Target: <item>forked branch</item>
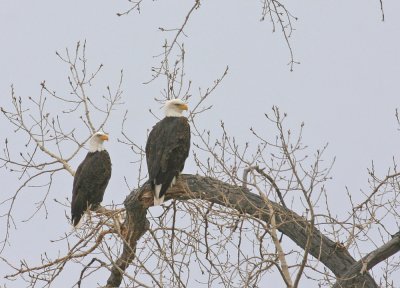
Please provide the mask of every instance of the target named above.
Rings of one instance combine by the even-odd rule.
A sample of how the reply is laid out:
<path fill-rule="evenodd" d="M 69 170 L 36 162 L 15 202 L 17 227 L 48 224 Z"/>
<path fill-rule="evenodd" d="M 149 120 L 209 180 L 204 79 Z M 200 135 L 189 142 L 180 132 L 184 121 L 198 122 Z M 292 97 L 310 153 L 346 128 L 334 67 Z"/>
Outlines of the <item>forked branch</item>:
<path fill-rule="evenodd" d="M 166 195 L 166 199 L 189 200 L 199 199 L 231 209 L 269 223 L 271 219 L 271 213 L 274 213 L 277 229 L 288 237 L 299 246 L 303 248 L 307 247 L 307 242 L 311 241 L 309 252 L 314 258 L 318 259 L 329 269 L 333 272 L 338 279 L 342 279 L 357 262 L 340 244 L 334 242 L 322 234 L 318 229 L 314 228 L 312 235 L 306 235 L 310 230 L 306 228 L 311 224 L 305 218 L 298 215 L 292 211 L 270 200 L 269 205 L 262 200 L 260 196 L 252 193 L 249 189 L 228 184 L 212 178 L 193 175 L 182 175 L 176 186 L 171 188 Z M 116 262 L 107 283 L 111 287 L 120 285 L 125 270 L 134 257 L 137 242 L 146 231 L 146 225 L 137 225 L 137 223 L 146 223 L 146 210 L 153 205 L 153 196 L 150 185 L 147 183 L 138 189 L 132 192 L 125 202 L 127 217 L 125 225 L 129 235 L 136 235 L 132 238 L 127 238 L 133 240 L 133 245 L 129 247 L 127 242 L 121 257 Z M 359 277 L 359 283 L 363 283 L 364 287 L 378 287 L 370 274 L 366 273 Z M 273 208 L 273 212 L 269 209 L 270 204 Z"/>

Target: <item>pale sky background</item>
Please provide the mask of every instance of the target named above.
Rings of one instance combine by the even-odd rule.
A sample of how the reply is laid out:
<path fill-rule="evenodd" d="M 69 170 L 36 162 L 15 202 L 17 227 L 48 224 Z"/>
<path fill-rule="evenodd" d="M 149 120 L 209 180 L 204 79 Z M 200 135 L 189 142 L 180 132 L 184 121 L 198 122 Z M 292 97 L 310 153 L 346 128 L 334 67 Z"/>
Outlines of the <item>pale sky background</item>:
<path fill-rule="evenodd" d="M 288 128 L 296 129 L 303 120 L 306 124 L 303 142 L 316 149 L 329 142 L 326 160 L 337 157 L 328 191 L 334 213 L 345 213 L 344 195 L 346 185 L 355 199 L 362 199 L 360 189 L 368 191 L 367 170 L 373 159 L 378 175 L 384 175 L 394 159 L 400 159 L 399 144 L 400 136 L 395 118 L 395 109 L 400 106 L 400 2 L 396 0 L 384 0 L 386 22 L 381 21 L 379 1 L 285 1 L 286 6 L 299 20 L 294 23 L 295 30 L 291 39 L 295 60 L 302 63 L 289 72 L 289 52 L 280 32 L 271 33 L 272 29 L 268 19 L 261 23 L 261 1 L 226 1 L 204 1 L 191 18 L 185 31 L 188 36 L 185 40 L 187 78 L 193 81 L 193 94 L 197 97 L 197 87 L 207 88 L 229 66 L 229 74 L 207 104 L 212 104 L 214 109 L 198 120 L 202 127 L 211 130 L 216 137 L 220 131 L 218 123 L 223 119 L 229 132 L 244 143 L 251 137 L 250 126 L 267 133 L 264 115 L 274 104 L 289 115 Z M 55 51 L 63 52 L 67 46 L 73 51 L 77 41 L 87 40 L 87 57 L 91 65 L 104 64 L 104 69 L 94 84 L 93 95 L 100 96 L 105 93 L 105 86 L 116 87 L 120 69 L 124 69 L 123 96 L 125 103 L 114 115 L 106 129 L 113 137 L 107 147 L 113 162 L 113 175 L 103 203 L 121 203 L 128 193 L 122 177 L 130 177 L 131 161 L 136 160 L 126 147 L 117 143 L 116 138 L 120 136 L 121 121 L 125 108 L 130 111 L 127 129 L 137 143 L 144 145 L 147 131 L 156 121 L 148 112 L 150 108 L 161 117 L 159 106 L 152 98 L 159 97 L 165 83 L 161 81 L 143 85 L 151 76 L 151 67 L 158 62 L 153 56 L 161 52 L 164 39 L 171 36 L 159 31 L 157 27 L 174 28 L 180 25 L 193 1 L 144 1 L 141 14 L 134 13 L 119 18 L 115 14 L 129 8 L 128 1 L 112 1 L 96 0 L 80 1 L 22 0 L 18 1 L 2 0 L 0 4 L 0 107 L 10 107 L 10 85 L 14 84 L 17 95 L 23 97 L 38 97 L 42 80 L 60 94 L 67 93 L 67 67 L 55 56 Z M 54 198 L 62 201 L 71 194 L 72 177 L 62 172 L 57 179 L 57 190 L 53 190 L 48 201 L 48 219 L 42 211 L 30 222 L 22 223 L 35 209 L 34 201 L 41 198 L 27 192 L 19 197 L 15 210 L 17 229 L 12 231 L 11 242 L 4 255 L 16 263 L 23 258 L 39 264 L 39 254 L 47 250 L 57 251 L 49 242 L 71 229 L 63 214 L 69 211 L 53 203 Z M 0 201 L 16 189 L 16 176 L 0 169 L 1 188 Z M 14 134 L 2 115 L 0 119 L 0 142 L 2 146 L 6 137 L 21 149 L 24 139 Z M 83 150 L 72 163 L 75 169 L 86 154 Z M 187 173 L 197 172 L 193 164 L 184 168 Z M 8 287 L 22 287 L 16 282 L 5 282 L 1 279 Z M 0 262 L 1 276 L 10 271 Z M 399 224 L 393 223 L 391 232 L 397 232 Z M 65 118 L 73 124 L 77 120 Z M 135 185 L 135 177 L 129 184 Z M 71 277 L 78 275 L 77 269 Z"/>

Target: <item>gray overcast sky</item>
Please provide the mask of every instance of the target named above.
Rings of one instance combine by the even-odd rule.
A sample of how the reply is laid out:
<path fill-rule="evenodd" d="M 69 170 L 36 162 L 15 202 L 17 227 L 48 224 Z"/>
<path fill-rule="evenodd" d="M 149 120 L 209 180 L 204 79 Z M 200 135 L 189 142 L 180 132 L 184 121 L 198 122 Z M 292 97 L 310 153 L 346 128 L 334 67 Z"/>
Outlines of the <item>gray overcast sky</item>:
<path fill-rule="evenodd" d="M 288 71 L 289 53 L 280 31 L 273 33 L 269 21 L 260 22 L 261 8 L 259 1 L 203 1 L 200 10 L 195 12 L 184 32 L 189 36 L 185 39 L 187 78 L 193 80 L 193 87 L 207 87 L 222 74 L 226 66 L 230 68 L 228 76 L 209 101 L 214 108 L 199 120 L 204 129 L 209 129 L 217 136 L 220 131 L 216 123 L 223 119 L 229 132 L 243 143 L 251 137 L 250 126 L 267 133 L 264 116 L 274 104 L 289 115 L 289 128 L 296 130 L 301 121 L 305 122 L 304 142 L 315 149 L 329 142 L 327 160 L 337 157 L 328 191 L 333 204 L 340 204 L 347 185 L 355 199 L 361 199 L 360 188 L 368 191 L 367 170 L 373 160 L 380 175 L 384 174 L 394 158 L 399 159 L 399 135 L 394 115 L 400 99 L 400 17 L 400 2 L 396 0 L 384 0 L 386 22 L 381 22 L 379 1 L 286 1 L 287 8 L 300 19 L 294 23 L 295 30 L 291 40 L 295 60 L 302 63 L 294 66 L 294 72 Z M 107 86 L 116 87 L 120 69 L 124 69 L 124 107 L 116 113 L 106 130 L 117 138 L 119 134 L 123 110 L 129 109 L 129 133 L 139 143 L 145 144 L 147 130 L 156 122 L 148 112 L 149 107 L 161 117 L 161 112 L 153 98 L 159 96 L 165 82 L 157 81 L 147 85 L 141 84 L 151 78 L 151 65 L 156 65 L 158 60 L 152 57 L 162 51 L 163 39 L 171 35 L 159 31 L 157 27 L 174 28 L 181 23 L 193 1 L 144 1 L 140 13 L 117 18 L 116 13 L 130 7 L 128 1 L 102 1 L 1 0 L 0 5 L 0 106 L 10 107 L 10 84 L 14 84 L 17 95 L 24 97 L 39 95 L 41 81 L 45 80 L 49 87 L 62 94 L 67 92 L 67 67 L 58 60 L 54 51 L 63 51 L 67 47 L 73 50 L 77 41 L 87 40 L 87 56 L 91 65 L 104 64 L 104 69 L 94 85 L 92 95 L 103 95 Z M 44 220 L 44 213 L 39 214 L 32 222 L 19 223 L 34 211 L 34 195 L 21 195 L 16 208 L 17 231 L 12 232 L 12 246 L 5 252 L 17 262 L 22 257 L 38 261 L 39 252 L 46 251 L 49 241 L 70 228 L 64 216 L 64 208 L 53 204 L 51 198 L 62 200 L 70 196 L 72 178 L 64 174 L 58 178 L 60 190 L 52 192 L 49 202 L 49 219 Z M 130 163 L 135 157 L 115 141 L 110 141 L 108 147 L 114 163 L 110 191 L 122 191 L 105 197 L 105 202 L 121 203 L 128 192 L 122 178 L 129 175 Z M 0 143 L 7 137 L 18 146 L 26 139 L 15 136 L 3 117 L 0 121 Z M 2 195 L 11 193 L 16 186 L 16 179 L 1 169 Z M 39 225 L 44 225 L 47 230 L 32 234 Z M 28 236 L 35 248 L 24 244 Z M 83 157 L 83 152 L 73 164 L 77 166 Z M 186 172 L 195 172 L 195 166 L 188 166 Z M 7 283 L 8 287 L 19 287 L 17 283 Z M 393 233 L 399 229 L 393 224 Z M 129 182 L 135 186 L 135 179 Z"/>

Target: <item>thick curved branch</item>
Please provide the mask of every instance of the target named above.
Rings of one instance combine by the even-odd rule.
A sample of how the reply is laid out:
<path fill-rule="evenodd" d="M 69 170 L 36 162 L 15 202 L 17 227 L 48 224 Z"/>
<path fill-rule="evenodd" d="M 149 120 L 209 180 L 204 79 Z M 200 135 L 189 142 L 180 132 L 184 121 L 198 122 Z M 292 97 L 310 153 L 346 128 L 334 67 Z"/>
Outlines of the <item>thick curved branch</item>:
<path fill-rule="evenodd" d="M 353 265 L 348 271 L 332 288 L 349 287 L 358 287 L 357 284 L 362 282 L 361 278 L 365 272 L 371 269 L 376 265 L 393 255 L 400 251 L 400 232 L 394 235 L 392 240 L 391 240 L 382 246 L 371 252 Z"/>
<path fill-rule="evenodd" d="M 186 200 L 199 199 L 227 207 L 269 223 L 271 212 L 267 205 L 260 197 L 244 187 L 234 186 L 212 178 L 195 175 L 181 175 L 180 179 L 174 187 L 170 189 L 166 195 L 166 200 L 171 199 Z M 147 230 L 146 210 L 153 205 L 153 195 L 149 183 L 147 183 L 140 188 L 132 192 L 125 201 L 127 216 L 124 226 L 129 236 L 122 254 L 115 264 L 111 275 L 107 283 L 117 286 L 121 283 L 123 273 L 134 258 L 137 241 Z M 311 240 L 310 254 L 321 262 L 334 273 L 338 279 L 342 279 L 357 262 L 344 247 L 323 235 L 318 229 L 314 228 Z M 290 210 L 274 202 L 270 201 L 274 211 L 277 229 L 288 237 L 304 250 L 308 239 L 307 230 L 308 221 Z M 366 287 L 378 287 L 370 274 L 360 275 L 359 281 Z"/>

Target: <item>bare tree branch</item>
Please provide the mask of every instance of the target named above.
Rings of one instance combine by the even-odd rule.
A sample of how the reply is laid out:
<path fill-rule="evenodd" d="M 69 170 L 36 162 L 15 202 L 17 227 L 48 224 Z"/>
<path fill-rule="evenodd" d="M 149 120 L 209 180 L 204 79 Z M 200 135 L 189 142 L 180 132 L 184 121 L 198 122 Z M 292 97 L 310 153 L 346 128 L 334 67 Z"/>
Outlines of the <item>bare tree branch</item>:
<path fill-rule="evenodd" d="M 396 233 L 393 237 L 393 239 L 389 241 L 380 247 L 374 250 L 357 262 L 352 265 L 346 274 L 341 277 L 337 283 L 333 286 L 334 288 L 345 287 L 361 287 L 359 283 L 364 283 L 362 278 L 367 271 L 371 269 L 376 265 L 390 257 L 400 251 L 400 233 Z M 368 286 L 362 286 L 365 287 L 370 287 Z"/>
<path fill-rule="evenodd" d="M 266 203 L 257 195 L 245 188 L 227 184 L 218 180 L 206 177 L 191 175 L 182 175 L 176 186 L 170 189 L 166 195 L 166 199 L 188 200 L 199 199 L 223 206 L 237 211 L 241 214 L 250 215 L 268 223 L 271 221 L 271 211 Z M 304 249 L 308 246 L 308 242 L 311 242 L 309 252 L 314 258 L 318 259 L 340 279 L 344 277 L 349 270 L 356 262 L 346 249 L 339 244 L 332 241 L 321 233 L 318 229 L 314 228 L 311 236 L 307 227 L 310 225 L 309 221 L 290 210 L 274 202 L 270 201 L 276 217 L 276 227 L 298 245 Z M 128 219 L 134 219 L 143 223 L 146 221 L 144 212 L 153 204 L 153 195 L 150 185 L 147 183 L 135 191 L 126 199 L 125 203 Z M 134 255 L 133 251 L 136 246 L 136 242 L 139 238 L 134 237 L 135 241 L 130 253 L 125 253 L 129 248 L 125 248 L 120 260 L 107 282 L 119 287 L 121 278 L 115 275 L 120 275 L 127 267 L 127 262 L 132 261 Z M 143 235 L 146 231 L 146 225 L 141 225 L 139 231 L 134 230 L 136 222 L 130 222 L 126 221 L 125 224 L 127 230 L 136 235 Z M 361 276 L 359 283 L 364 283 L 365 287 L 377 287 L 375 282 L 367 272 Z M 139 210 L 140 217 L 134 217 Z"/>
<path fill-rule="evenodd" d="M 380 2 L 380 6 L 382 18 L 382 21 L 386 20 L 385 19 L 385 17 L 383 5 L 383 0 L 379 0 Z"/>

